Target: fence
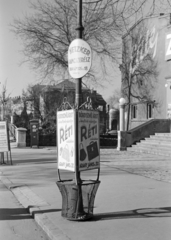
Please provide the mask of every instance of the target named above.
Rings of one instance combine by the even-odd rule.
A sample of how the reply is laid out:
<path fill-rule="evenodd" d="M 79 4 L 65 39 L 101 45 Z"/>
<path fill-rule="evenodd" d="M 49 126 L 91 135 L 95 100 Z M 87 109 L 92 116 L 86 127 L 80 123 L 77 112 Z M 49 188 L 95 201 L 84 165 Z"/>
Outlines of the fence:
<path fill-rule="evenodd" d="M 45 134 L 40 132 L 39 133 L 39 146 L 56 146 L 56 132 L 52 133 Z M 107 134 L 102 134 L 104 135 L 100 135 L 100 147 L 104 148 L 107 147 L 115 148 L 117 145 L 117 134 L 113 135 Z M 30 132 L 28 129 L 26 137 L 26 146 L 30 146 Z"/>

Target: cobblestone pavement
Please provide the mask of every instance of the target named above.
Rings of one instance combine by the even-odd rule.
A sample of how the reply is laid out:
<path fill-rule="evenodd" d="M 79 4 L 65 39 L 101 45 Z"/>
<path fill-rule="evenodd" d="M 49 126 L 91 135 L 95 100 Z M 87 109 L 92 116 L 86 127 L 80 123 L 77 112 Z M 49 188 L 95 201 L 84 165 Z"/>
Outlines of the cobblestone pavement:
<path fill-rule="evenodd" d="M 103 165 L 109 165 L 112 167 L 136 174 L 151 178 L 161 181 L 163 181 L 171 183 L 171 158 L 169 157 L 157 155 L 142 153 L 127 151 L 118 151 L 115 149 L 101 149 L 101 161 Z"/>

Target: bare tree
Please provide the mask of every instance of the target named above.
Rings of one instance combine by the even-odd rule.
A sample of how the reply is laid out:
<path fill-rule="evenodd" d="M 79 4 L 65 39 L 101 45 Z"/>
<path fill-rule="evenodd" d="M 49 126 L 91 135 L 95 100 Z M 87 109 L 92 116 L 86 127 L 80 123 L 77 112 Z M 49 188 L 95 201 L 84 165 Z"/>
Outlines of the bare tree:
<path fill-rule="evenodd" d="M 37 84 L 35 85 L 28 85 L 28 86 L 25 92 L 24 90 L 22 94 L 22 99 L 27 111 L 32 113 L 34 118 L 36 118 L 40 119 L 42 123 L 50 122 L 49 121 L 49 119 L 53 119 L 56 113 L 57 107 L 59 107 L 61 104 L 64 98 L 64 93 L 62 92 L 59 94 L 58 90 L 57 90 L 52 87 L 44 85 Z M 70 101 L 73 102 L 73 101 L 74 100 Z"/>
<path fill-rule="evenodd" d="M 115 89 L 111 97 L 108 98 L 107 102 L 110 106 L 110 108 L 113 108 L 118 109 L 119 107 L 119 100 L 121 97 L 121 89 Z"/>
<path fill-rule="evenodd" d="M 121 69 L 122 75 L 122 91 L 123 95 L 126 99 L 128 104 L 127 113 L 127 131 L 129 128 L 130 110 L 131 104 L 135 99 L 142 102 L 147 101 L 149 102 L 153 100 L 153 93 L 156 86 L 157 78 L 158 74 L 157 63 L 154 58 L 155 54 L 156 40 L 154 34 L 154 30 L 151 31 L 151 33 L 148 32 L 142 21 L 123 38 L 123 52 Z M 153 53 L 149 50 L 150 45 L 154 49 Z"/>
<path fill-rule="evenodd" d="M 35 14 L 31 16 L 27 16 L 23 19 L 14 20 L 13 30 L 23 41 L 23 52 L 25 57 L 25 61 L 29 61 L 34 70 L 39 70 L 43 79 L 50 76 L 54 78 L 56 74 L 64 74 L 68 72 L 68 64 L 67 57 L 68 47 L 72 40 L 76 38 L 77 18 L 77 0 L 55 0 L 48 2 L 38 0 L 38 2 L 30 6 L 34 9 Z M 108 60 L 118 64 L 121 59 L 121 36 L 131 23 L 138 17 L 143 14 L 143 9 L 148 0 L 141 0 L 137 1 L 131 0 L 83 0 L 83 14 L 84 38 L 91 46 L 93 54 L 93 66 L 87 77 L 96 80 L 96 75 L 100 70 L 103 79 L 107 76 L 106 65 L 108 65 Z M 154 12 L 153 6 L 156 0 L 153 0 L 153 2 L 149 7 L 150 13 Z"/>
<path fill-rule="evenodd" d="M 43 86 L 38 84 L 34 85 L 28 85 L 26 90 L 24 91 L 23 89 L 22 94 L 22 99 L 24 107 L 26 110 L 28 112 L 32 114 L 34 118 L 38 118 L 42 120 L 41 121 L 43 120 L 42 111 L 41 113 L 40 98 L 42 93 L 43 95 Z"/>
<path fill-rule="evenodd" d="M 11 111 L 10 106 L 9 108 L 8 104 L 10 100 L 10 95 L 7 90 L 7 79 L 4 84 L 2 86 L 2 92 L 0 93 L 0 97 L 1 113 L 1 119 L 4 120 L 5 120 L 5 118 L 7 114 L 7 113 Z"/>
<path fill-rule="evenodd" d="M 77 10 L 76 1 L 72 0 L 55 0 L 49 3 L 47 2 L 38 1 L 37 4 L 32 4 L 32 7 L 36 12 L 35 16 L 27 17 L 23 20 L 14 20 L 14 31 L 23 41 L 24 47 L 23 52 L 25 56 L 25 61 L 29 61 L 34 69 L 39 69 L 43 76 L 44 77 L 51 75 L 58 72 L 59 73 L 67 71 L 68 65 L 67 57 L 68 47 L 72 40 L 76 38 Z M 112 11 L 116 11 L 111 0 L 104 0 L 106 1 L 101 1 L 90 4 L 84 4 L 83 13 L 83 22 L 85 27 L 84 32 L 84 39 L 89 42 L 92 48 L 94 57 L 97 61 L 98 55 L 102 60 L 101 56 L 110 56 L 116 63 L 117 59 L 119 38 L 122 34 L 121 30 L 122 26 L 121 19 L 118 12 L 114 15 Z M 103 67 L 104 62 L 101 62 Z M 92 72 L 90 75 L 94 75 Z"/>

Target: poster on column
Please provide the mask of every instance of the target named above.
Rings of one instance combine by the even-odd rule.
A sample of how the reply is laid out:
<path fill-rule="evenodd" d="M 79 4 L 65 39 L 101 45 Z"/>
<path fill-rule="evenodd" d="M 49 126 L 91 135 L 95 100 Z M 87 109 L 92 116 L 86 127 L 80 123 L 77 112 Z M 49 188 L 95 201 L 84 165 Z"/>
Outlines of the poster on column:
<path fill-rule="evenodd" d="M 79 161 L 79 171 L 83 171 L 93 169 L 99 168 L 100 166 L 100 154 L 99 133 L 99 113 L 98 111 L 84 110 L 79 110 L 78 113 L 78 141 L 79 145 L 78 147 L 79 153 L 78 151 Z"/>
<path fill-rule="evenodd" d="M 64 111 L 58 111 L 57 114 L 57 140 L 58 160 L 58 169 L 60 169 L 72 171 L 74 172 L 75 170 L 75 158 L 76 154 L 75 153 L 76 149 L 75 148 L 75 135 L 76 137 L 75 130 L 75 119 L 76 113 L 75 115 L 75 110 L 68 110 Z"/>
<path fill-rule="evenodd" d="M 6 121 L 0 121 L 0 152 L 8 152 L 9 150 L 8 135 L 7 125 Z"/>

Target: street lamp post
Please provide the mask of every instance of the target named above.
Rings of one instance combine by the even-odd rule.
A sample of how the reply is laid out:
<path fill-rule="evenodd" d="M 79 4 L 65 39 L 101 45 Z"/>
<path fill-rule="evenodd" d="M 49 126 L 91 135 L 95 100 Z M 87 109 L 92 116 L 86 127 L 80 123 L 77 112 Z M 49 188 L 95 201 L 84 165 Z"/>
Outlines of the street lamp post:
<path fill-rule="evenodd" d="M 126 102 L 124 98 L 122 98 L 119 100 L 120 112 L 120 131 L 125 131 L 125 104 Z"/>
<path fill-rule="evenodd" d="M 118 132 L 118 143 L 117 150 L 122 151 L 122 150 L 126 150 L 126 139 L 125 124 L 125 104 L 126 102 L 124 98 L 122 98 L 119 100 L 120 114 L 120 130 Z"/>

